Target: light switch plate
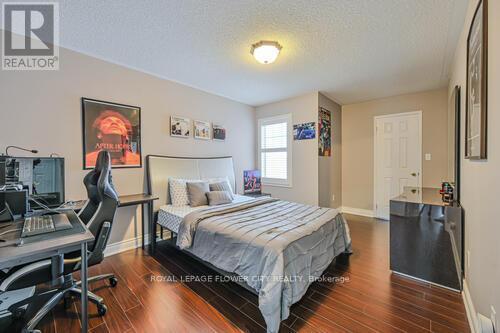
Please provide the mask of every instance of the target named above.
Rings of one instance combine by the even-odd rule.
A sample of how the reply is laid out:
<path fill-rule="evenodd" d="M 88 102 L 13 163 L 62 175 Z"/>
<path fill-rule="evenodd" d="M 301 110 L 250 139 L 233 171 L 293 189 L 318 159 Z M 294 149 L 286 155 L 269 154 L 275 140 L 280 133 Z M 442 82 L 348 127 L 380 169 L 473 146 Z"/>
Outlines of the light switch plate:
<path fill-rule="evenodd" d="M 426 153 L 425 155 L 425 159 L 426 161 L 430 161 L 432 157 L 433 156 L 429 153 Z"/>

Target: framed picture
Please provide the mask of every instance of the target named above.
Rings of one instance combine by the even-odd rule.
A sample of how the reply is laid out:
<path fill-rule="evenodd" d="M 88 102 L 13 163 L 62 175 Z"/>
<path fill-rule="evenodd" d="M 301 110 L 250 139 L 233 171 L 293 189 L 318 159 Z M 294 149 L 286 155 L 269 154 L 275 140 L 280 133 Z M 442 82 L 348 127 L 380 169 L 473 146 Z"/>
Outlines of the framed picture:
<path fill-rule="evenodd" d="M 454 141 L 453 150 L 450 154 L 450 156 L 454 156 L 454 176 L 455 190 L 454 199 L 460 202 L 460 191 L 461 169 L 461 87 L 457 85 L 454 90 L 451 103 L 454 111 Z"/>
<path fill-rule="evenodd" d="M 319 108 L 318 132 L 318 156 L 331 156 L 331 144 L 332 140 L 331 133 L 331 112 L 323 108 Z"/>
<path fill-rule="evenodd" d="M 298 124 L 293 125 L 293 130 L 294 140 L 304 140 L 313 139 L 316 137 L 316 133 L 315 122 L 310 122 L 306 123 Z"/>
<path fill-rule="evenodd" d="M 200 121 L 195 120 L 194 123 L 194 139 L 210 140 L 211 137 L 210 132 L 210 122 Z"/>
<path fill-rule="evenodd" d="M 180 117 L 176 116 L 171 116 L 170 121 L 170 135 L 173 137 L 188 138 L 190 137 L 191 121 L 189 118 Z"/>
<path fill-rule="evenodd" d="M 214 124 L 213 125 L 213 139 L 219 141 L 224 141 L 226 137 L 226 129 L 222 126 Z"/>
<path fill-rule="evenodd" d="M 480 0 L 472 21 L 467 41 L 467 80 L 466 103 L 466 120 L 465 143 L 465 158 L 472 159 L 487 159 L 487 65 L 488 61 L 487 57 L 488 51 L 487 45 L 488 37 L 487 27 L 488 27 L 488 0 Z"/>
<path fill-rule="evenodd" d="M 244 194 L 255 193 L 261 193 L 261 174 L 260 170 L 244 170 L 243 174 Z"/>
<path fill-rule="evenodd" d="M 141 143 L 141 128 L 140 107 L 114 103 L 86 98 L 82 98 L 83 165 L 83 169 L 90 169 L 95 166 L 98 153 L 102 150 L 108 150 L 111 156 L 112 167 L 117 168 L 138 168 L 142 167 Z"/>

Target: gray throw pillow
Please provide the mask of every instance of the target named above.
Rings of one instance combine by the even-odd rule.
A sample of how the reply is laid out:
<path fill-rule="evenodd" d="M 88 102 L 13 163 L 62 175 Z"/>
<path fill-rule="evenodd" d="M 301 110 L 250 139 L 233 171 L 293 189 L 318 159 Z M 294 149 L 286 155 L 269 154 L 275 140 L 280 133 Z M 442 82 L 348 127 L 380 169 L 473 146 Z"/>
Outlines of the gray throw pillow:
<path fill-rule="evenodd" d="M 232 196 L 230 192 L 226 191 L 211 191 L 206 194 L 206 197 L 207 195 L 209 205 L 212 206 L 231 203 L 232 201 Z"/>
<path fill-rule="evenodd" d="M 196 182 L 188 182 L 186 183 L 189 201 L 189 205 L 192 207 L 202 206 L 208 204 L 206 193 L 210 191 L 208 182 L 203 182 L 200 181 Z"/>
<path fill-rule="evenodd" d="M 232 193 L 232 190 L 228 182 L 226 181 L 223 181 L 219 182 L 209 183 L 210 191 L 227 191 L 232 201 L 234 198 L 234 197 Z"/>

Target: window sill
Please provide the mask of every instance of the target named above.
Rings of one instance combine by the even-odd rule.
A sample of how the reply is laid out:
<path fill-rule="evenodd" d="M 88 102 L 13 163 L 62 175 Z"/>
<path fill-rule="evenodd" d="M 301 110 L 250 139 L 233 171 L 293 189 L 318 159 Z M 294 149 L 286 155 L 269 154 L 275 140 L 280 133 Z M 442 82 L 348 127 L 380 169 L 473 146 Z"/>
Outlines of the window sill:
<path fill-rule="evenodd" d="M 292 184 L 283 184 L 268 182 L 262 181 L 262 185 L 264 185 L 270 187 L 276 187 L 291 188 L 293 187 Z"/>

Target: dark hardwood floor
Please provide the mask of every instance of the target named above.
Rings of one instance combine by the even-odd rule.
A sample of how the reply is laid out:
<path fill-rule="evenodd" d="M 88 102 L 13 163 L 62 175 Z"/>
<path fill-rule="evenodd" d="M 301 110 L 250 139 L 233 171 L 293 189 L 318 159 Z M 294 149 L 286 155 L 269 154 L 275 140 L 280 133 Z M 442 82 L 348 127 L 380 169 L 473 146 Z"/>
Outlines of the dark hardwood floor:
<path fill-rule="evenodd" d="M 292 315 L 281 325 L 284 332 L 469 332 L 465 309 L 460 294 L 391 274 L 388 268 L 388 223 L 354 216 L 347 216 L 352 236 L 354 253 L 347 263 L 333 263 L 324 275 L 332 279 L 336 277 L 337 282 L 315 282 L 301 301 L 292 307 Z M 110 288 L 105 281 L 92 285 L 90 289 L 105 298 L 109 310 L 105 316 L 99 318 L 95 305 L 90 305 L 90 332 L 102 332 L 265 332 L 265 325 L 258 309 L 257 297 L 236 284 L 204 281 L 205 277 L 218 275 L 188 256 L 164 244 L 160 244 L 154 258 L 139 249 L 126 252 L 106 258 L 102 265 L 89 269 L 91 274 L 114 272 L 120 280 L 116 288 Z M 43 332 L 72 333 L 79 332 L 80 324 L 77 314 L 79 310 L 79 300 L 75 298 L 66 311 L 61 303 L 39 326 Z"/>

